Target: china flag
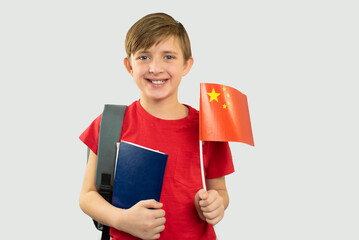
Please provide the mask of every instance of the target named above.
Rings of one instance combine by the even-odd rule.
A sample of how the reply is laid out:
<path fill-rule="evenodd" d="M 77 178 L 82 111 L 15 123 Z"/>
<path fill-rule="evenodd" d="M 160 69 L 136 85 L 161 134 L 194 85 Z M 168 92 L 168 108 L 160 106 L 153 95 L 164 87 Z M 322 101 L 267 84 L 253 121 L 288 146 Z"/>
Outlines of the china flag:
<path fill-rule="evenodd" d="M 229 141 L 242 142 L 254 146 L 254 144 L 248 107 L 247 97 L 236 89 L 226 86 L 218 84 L 201 83 L 200 88 L 200 140 L 205 141 Z"/>

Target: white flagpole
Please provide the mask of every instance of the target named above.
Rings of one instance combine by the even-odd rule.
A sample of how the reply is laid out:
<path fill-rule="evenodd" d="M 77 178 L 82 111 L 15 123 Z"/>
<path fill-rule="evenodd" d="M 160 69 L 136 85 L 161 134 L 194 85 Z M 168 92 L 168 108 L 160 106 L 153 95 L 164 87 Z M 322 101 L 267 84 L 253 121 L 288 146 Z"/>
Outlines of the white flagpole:
<path fill-rule="evenodd" d="M 202 180 L 203 188 L 206 192 L 207 191 L 205 179 L 204 170 L 203 156 L 202 141 L 198 141 L 200 142 L 200 160 L 201 170 Z"/>

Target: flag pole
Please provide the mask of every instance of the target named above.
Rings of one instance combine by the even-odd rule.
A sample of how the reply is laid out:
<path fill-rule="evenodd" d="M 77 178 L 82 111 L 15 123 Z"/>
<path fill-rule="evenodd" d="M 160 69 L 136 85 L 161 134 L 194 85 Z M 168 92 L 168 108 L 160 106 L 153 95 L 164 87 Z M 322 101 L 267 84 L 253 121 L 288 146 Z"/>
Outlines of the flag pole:
<path fill-rule="evenodd" d="M 202 180 L 203 188 L 206 192 L 207 191 L 205 179 L 204 170 L 203 158 L 203 154 L 202 141 L 198 141 L 200 142 L 200 158 L 201 172 Z"/>

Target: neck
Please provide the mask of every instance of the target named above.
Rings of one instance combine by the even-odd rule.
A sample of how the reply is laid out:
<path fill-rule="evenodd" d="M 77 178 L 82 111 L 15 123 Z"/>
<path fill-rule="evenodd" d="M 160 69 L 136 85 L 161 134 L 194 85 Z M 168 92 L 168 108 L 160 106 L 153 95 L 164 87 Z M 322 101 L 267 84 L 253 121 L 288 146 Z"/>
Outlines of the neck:
<path fill-rule="evenodd" d="M 141 97 L 140 102 L 141 106 L 150 114 L 155 117 L 166 120 L 175 120 L 183 118 L 187 116 L 188 114 L 188 108 L 180 103 L 179 103 L 177 99 L 173 100 L 168 99 L 164 100 L 149 100 Z"/>

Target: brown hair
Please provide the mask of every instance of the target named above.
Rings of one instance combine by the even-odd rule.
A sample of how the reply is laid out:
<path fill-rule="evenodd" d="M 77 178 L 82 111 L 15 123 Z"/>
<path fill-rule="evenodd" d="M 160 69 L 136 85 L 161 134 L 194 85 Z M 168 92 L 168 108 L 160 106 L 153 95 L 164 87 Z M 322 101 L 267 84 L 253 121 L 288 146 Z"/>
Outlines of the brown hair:
<path fill-rule="evenodd" d="M 164 13 L 154 13 L 145 16 L 139 20 L 131 27 L 127 33 L 125 43 L 125 47 L 128 59 L 132 56 L 130 54 L 135 54 L 139 50 L 143 49 L 147 49 L 167 38 L 173 36 L 177 37 L 179 41 L 184 57 L 184 61 L 186 61 L 192 56 L 190 42 L 188 35 L 183 25 L 179 22 L 174 19 L 170 16 Z"/>

